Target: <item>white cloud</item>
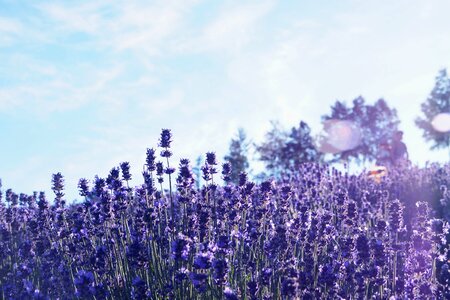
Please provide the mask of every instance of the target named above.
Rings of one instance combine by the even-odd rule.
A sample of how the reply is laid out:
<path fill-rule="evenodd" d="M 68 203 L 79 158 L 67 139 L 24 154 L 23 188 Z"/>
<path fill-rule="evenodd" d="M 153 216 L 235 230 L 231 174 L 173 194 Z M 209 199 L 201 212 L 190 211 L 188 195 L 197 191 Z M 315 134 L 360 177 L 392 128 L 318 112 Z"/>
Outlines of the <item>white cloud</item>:
<path fill-rule="evenodd" d="M 223 8 L 215 20 L 205 26 L 203 32 L 198 40 L 194 39 L 193 43 L 198 47 L 199 51 L 228 50 L 235 52 L 246 46 L 254 40 L 258 23 L 270 12 L 274 5 L 274 1 L 262 1 L 252 4 L 228 5 Z"/>
<path fill-rule="evenodd" d="M 23 28 L 22 24 L 16 20 L 8 18 L 2 17 L 0 17 L 0 32 L 8 34 L 9 33 L 17 34 L 18 33 L 22 32 Z"/>
<path fill-rule="evenodd" d="M 0 88 L 0 111 L 9 111 L 19 107 L 23 104 L 23 99 L 16 96 L 18 91 L 16 89 L 4 88 Z"/>
<path fill-rule="evenodd" d="M 101 13 L 102 3 L 98 1 L 91 1 L 93 2 L 68 6 L 63 4 L 49 3 L 43 4 L 37 7 L 49 18 L 49 21 L 58 23 L 58 25 L 55 29 L 60 32 L 81 32 L 96 35 L 103 30 L 103 17 Z"/>
<path fill-rule="evenodd" d="M 182 104 L 185 97 L 183 92 L 180 88 L 176 88 L 168 92 L 168 94 L 163 97 L 147 97 L 138 102 L 139 111 L 144 112 L 148 112 L 143 117 L 150 121 L 156 117 L 170 114 L 170 111 L 176 110 L 178 106 Z"/>
<path fill-rule="evenodd" d="M 82 33 L 90 35 L 95 41 L 94 46 L 103 50 L 113 50 L 119 52 L 129 50 L 150 55 L 165 54 L 169 43 L 165 40 L 177 35 L 183 29 L 182 25 L 185 17 L 193 6 L 198 2 L 197 0 L 189 1 L 154 1 L 150 3 L 143 1 L 126 1 L 113 4 L 108 1 L 95 1 L 80 5 L 52 4 L 40 5 L 40 9 L 52 22 L 56 22 L 59 29 L 53 30 L 60 34 L 75 33 Z"/>
<path fill-rule="evenodd" d="M 0 88 L 0 111 L 11 111 L 17 109 L 33 112 L 37 115 L 48 115 L 55 112 L 68 111 L 78 108 L 90 103 L 102 101 L 109 102 L 112 91 L 110 82 L 115 79 L 121 74 L 122 70 L 121 66 L 117 65 L 107 69 L 95 71 L 89 69 L 90 74 L 86 75 L 91 79 L 85 84 L 76 83 L 69 80 L 73 75 L 69 74 L 51 68 L 39 70 L 50 75 L 47 80 L 37 80 L 37 82 L 28 82 L 13 86 Z M 34 75 L 37 79 L 43 73 L 38 73 Z M 114 106 L 109 106 L 105 105 L 106 109 Z"/>
<path fill-rule="evenodd" d="M 14 43 L 18 36 L 22 34 L 24 29 L 22 24 L 18 21 L 13 19 L 2 17 L 0 15 L 0 49 L 3 47 L 10 46 Z"/>
<path fill-rule="evenodd" d="M 165 45 L 161 44 L 167 38 L 175 34 L 177 30 L 180 30 L 184 15 L 187 13 L 189 7 L 193 4 L 192 1 L 175 2 L 170 1 L 163 4 L 159 3 L 155 5 L 144 7 L 140 5 L 130 4 L 126 5 L 123 9 L 123 13 L 119 16 L 116 23 L 112 24 L 113 40 L 113 45 L 118 51 L 130 49 L 140 51 L 144 50 L 147 54 L 161 54 Z"/>

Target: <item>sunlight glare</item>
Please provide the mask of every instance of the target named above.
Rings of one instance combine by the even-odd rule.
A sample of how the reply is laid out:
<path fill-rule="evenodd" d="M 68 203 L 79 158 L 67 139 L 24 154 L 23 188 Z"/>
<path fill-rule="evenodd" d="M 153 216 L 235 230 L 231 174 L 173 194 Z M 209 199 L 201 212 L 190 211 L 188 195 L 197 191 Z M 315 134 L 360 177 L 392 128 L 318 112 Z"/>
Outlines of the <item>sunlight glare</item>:
<path fill-rule="evenodd" d="M 436 131 L 445 133 L 450 131 L 450 113 L 440 113 L 434 117 L 431 123 L 431 124 Z"/>

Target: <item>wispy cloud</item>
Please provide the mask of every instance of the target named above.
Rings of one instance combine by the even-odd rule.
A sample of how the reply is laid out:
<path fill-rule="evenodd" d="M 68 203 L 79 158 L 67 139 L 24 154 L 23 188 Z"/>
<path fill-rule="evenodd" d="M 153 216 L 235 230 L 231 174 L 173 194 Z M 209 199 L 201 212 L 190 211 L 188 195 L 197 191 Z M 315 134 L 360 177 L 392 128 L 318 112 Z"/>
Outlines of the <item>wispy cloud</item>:
<path fill-rule="evenodd" d="M 57 31 L 63 34 L 72 33 L 83 33 L 96 40 L 94 46 L 104 50 L 108 49 L 119 52 L 128 50 L 145 53 L 145 55 L 152 55 L 163 54 L 167 49 L 167 39 L 174 36 L 182 27 L 184 18 L 198 1 L 161 1 L 145 2 L 127 1 L 113 4 L 105 1 L 94 1 L 84 5 L 72 4 L 45 4 L 38 7 L 42 13 L 58 25 Z"/>
<path fill-rule="evenodd" d="M 14 42 L 17 37 L 17 36 L 21 34 L 23 30 L 23 26 L 22 25 L 19 21 L 9 18 L 1 17 L 0 15 L 0 48 L 13 45 Z"/>
<path fill-rule="evenodd" d="M 10 18 L 0 17 L 0 30 L 2 33 L 11 34 L 16 34 L 21 32 L 23 28 L 21 23 L 16 20 Z"/>
<path fill-rule="evenodd" d="M 155 145 L 161 127 L 172 127 L 175 136 L 174 145 L 177 155 L 193 159 L 202 152 L 216 150 L 220 158 L 227 151 L 229 139 L 241 125 L 255 141 L 260 141 L 270 125 L 269 120 L 280 120 L 285 127 L 295 126 L 301 120 L 308 122 L 316 133 L 320 128 L 320 116 L 328 112 L 330 105 L 337 99 L 350 101 L 361 94 L 370 102 L 382 97 L 399 110 L 408 145 L 415 145 L 410 156 L 417 162 L 426 156 L 426 148 L 420 145 L 420 135 L 414 127 L 413 119 L 420 111 L 420 103 L 432 87 L 434 75 L 437 70 L 450 64 L 450 43 L 447 37 L 450 24 L 445 12 L 450 8 L 447 1 L 420 2 L 348 1 L 325 5 L 269 0 L 240 2 L 236 1 L 214 2 L 198 0 L 180 1 L 118 1 L 95 0 L 83 3 L 65 2 L 52 3 L 44 1 L 10 15 L 0 14 L 0 113 L 14 116 L 11 122 L 39 119 L 46 120 L 45 128 L 67 123 L 65 131 L 80 125 L 80 130 L 60 134 L 57 142 L 50 139 L 53 150 L 62 152 L 57 162 L 45 157 L 33 163 L 36 167 L 29 171 L 39 177 L 41 167 L 63 171 L 71 183 L 81 176 L 90 178 L 97 173 L 106 173 L 112 165 L 127 159 L 136 165 L 137 178 L 146 147 Z M 23 157 L 8 153 L 19 161 L 25 161 Z"/>
<path fill-rule="evenodd" d="M 12 86 L 0 87 L 0 111 L 11 111 L 15 109 L 28 112 L 37 115 L 47 115 L 58 112 L 77 109 L 89 103 L 98 102 L 106 102 L 110 100 L 111 86 L 110 82 L 119 76 L 121 72 L 120 66 L 110 67 L 112 68 L 96 71 L 90 68 L 88 76 L 92 79 L 85 83 L 78 83 L 65 80 L 73 76 L 51 68 L 46 68 L 40 69 L 39 67 L 33 68 L 32 66 L 28 69 L 35 73 L 32 78 L 38 78 L 44 74 L 48 79 L 35 82 L 26 81 L 20 84 Z"/>
<path fill-rule="evenodd" d="M 82 4 L 76 3 L 69 4 L 55 3 L 46 3 L 36 6 L 49 20 L 49 21 L 58 25 L 53 29 L 63 34 L 75 32 L 80 32 L 92 35 L 98 35 L 106 29 L 102 26 L 105 25 L 103 12 L 102 11 L 103 5 L 102 1 L 94 1 Z"/>
<path fill-rule="evenodd" d="M 193 49 L 200 52 L 217 51 L 228 51 L 237 54 L 245 46 L 247 46 L 257 38 L 262 36 L 256 34 L 260 24 L 265 16 L 267 16 L 274 7 L 276 1 L 262 1 L 249 4 L 234 5 L 230 3 L 221 8 L 216 18 L 203 28 L 198 39 L 195 38 L 190 42 Z"/>

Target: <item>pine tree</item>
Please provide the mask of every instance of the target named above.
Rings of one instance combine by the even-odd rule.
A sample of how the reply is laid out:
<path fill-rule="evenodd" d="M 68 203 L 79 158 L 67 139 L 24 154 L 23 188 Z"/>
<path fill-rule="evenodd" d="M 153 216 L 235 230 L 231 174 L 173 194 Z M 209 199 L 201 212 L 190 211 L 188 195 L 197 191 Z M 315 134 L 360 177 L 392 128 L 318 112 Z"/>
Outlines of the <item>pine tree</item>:
<path fill-rule="evenodd" d="M 284 157 L 282 149 L 284 148 L 288 140 L 288 133 L 283 130 L 279 122 L 273 121 L 271 123 L 272 128 L 265 134 L 265 140 L 260 144 L 256 146 L 256 151 L 259 155 L 259 160 L 263 162 L 268 172 L 273 175 L 281 173 L 286 167 L 283 162 L 284 161 Z"/>
<path fill-rule="evenodd" d="M 301 121 L 298 128 L 293 127 L 289 135 L 289 139 L 285 146 L 283 150 L 284 157 L 286 161 L 286 168 L 290 170 L 297 170 L 302 163 L 311 162 L 316 162 L 320 160 L 320 154 L 317 150 L 312 139 L 310 127 L 303 121 Z"/>
<path fill-rule="evenodd" d="M 321 160 L 320 154 L 315 148 L 311 134 L 310 128 L 305 122 L 301 121 L 299 124 L 298 128 L 293 127 L 290 132 L 285 131 L 281 128 L 280 124 L 276 122 L 272 122 L 272 129 L 266 133 L 264 141 L 256 147 L 257 152 L 259 153 L 260 159 L 265 165 L 270 174 L 279 177 L 285 174 L 289 174 L 297 171 L 300 165 L 307 162 L 317 162 Z"/>
<path fill-rule="evenodd" d="M 239 127 L 236 137 L 231 140 L 229 148 L 229 153 L 223 159 L 231 164 L 231 173 L 230 177 L 232 183 L 238 184 L 239 180 L 239 176 L 241 172 L 246 172 L 249 167 L 249 163 L 247 157 L 250 144 L 247 139 L 246 133 L 245 133 L 244 129 L 240 128 Z"/>
<path fill-rule="evenodd" d="M 431 150 L 444 148 L 450 148 L 450 131 L 445 132 L 441 132 L 435 129 L 432 124 L 434 118 L 441 113 L 450 113 L 450 80 L 445 69 L 442 69 L 436 78 L 435 85 L 428 98 L 421 105 L 421 109 L 423 113 L 423 117 L 418 117 L 415 122 L 418 127 L 423 130 L 423 136 L 426 141 L 431 143 Z"/>

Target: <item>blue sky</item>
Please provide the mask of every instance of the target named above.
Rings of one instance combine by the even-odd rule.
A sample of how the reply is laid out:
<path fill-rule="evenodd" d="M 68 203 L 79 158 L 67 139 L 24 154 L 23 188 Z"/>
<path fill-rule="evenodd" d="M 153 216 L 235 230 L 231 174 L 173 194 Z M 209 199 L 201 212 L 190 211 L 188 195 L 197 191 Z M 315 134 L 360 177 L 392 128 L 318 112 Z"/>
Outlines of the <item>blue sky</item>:
<path fill-rule="evenodd" d="M 175 159 L 186 157 L 192 161 L 207 151 L 216 151 L 220 158 L 225 154 L 231 138 L 241 126 L 256 143 L 270 127 L 270 120 L 278 120 L 287 128 L 297 125 L 300 120 L 306 121 L 316 134 L 321 130 L 320 118 L 337 99 L 349 102 L 361 94 L 369 104 L 382 97 L 397 110 L 412 162 L 421 165 L 426 161 L 444 161 L 448 159 L 448 151 L 430 152 L 413 121 L 420 113 L 420 105 L 430 92 L 439 69 L 450 67 L 450 1 L 215 1 L 188 0 L 178 1 L 10 1 L 0 0 L 0 174 L 4 187 L 12 187 L 16 192 L 49 191 L 51 174 L 60 171 L 66 178 L 68 200 L 75 198 L 78 178 L 106 175 L 110 169 L 123 161 L 131 161 L 136 185 L 141 182 L 139 174 L 145 158 L 145 149 L 156 145 L 161 128 L 171 128 L 173 132 Z"/>

